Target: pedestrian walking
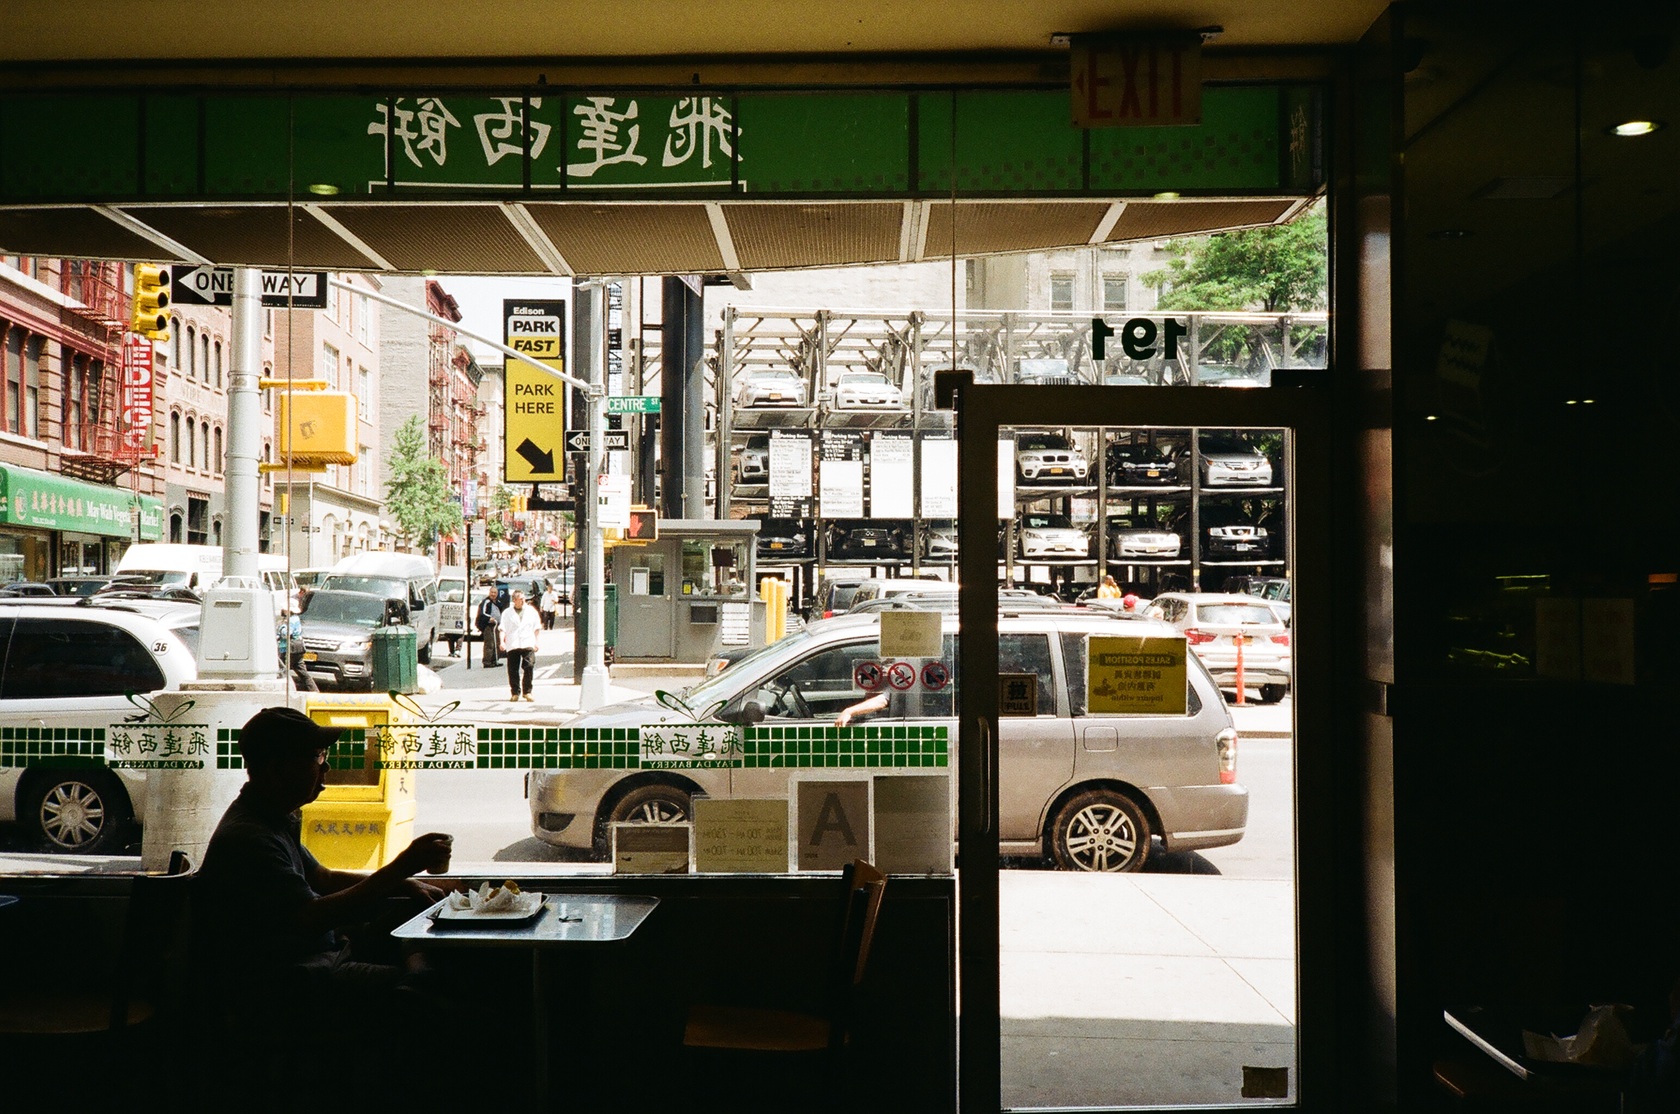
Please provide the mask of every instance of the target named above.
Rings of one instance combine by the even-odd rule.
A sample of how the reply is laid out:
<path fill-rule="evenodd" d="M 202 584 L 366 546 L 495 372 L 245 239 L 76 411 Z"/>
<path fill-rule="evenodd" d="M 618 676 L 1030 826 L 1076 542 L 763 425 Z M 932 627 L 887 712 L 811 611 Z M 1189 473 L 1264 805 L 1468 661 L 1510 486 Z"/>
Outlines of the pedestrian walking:
<path fill-rule="evenodd" d="M 555 626 L 559 602 L 559 591 L 554 581 L 548 580 L 543 592 L 540 609 L 543 615 L 545 629 L 552 630 Z"/>
<path fill-rule="evenodd" d="M 498 606 L 493 583 L 487 579 L 481 582 L 488 592 L 481 602 L 475 615 L 475 628 L 478 630 L 483 648 L 483 664 L 487 667 L 493 667 L 498 664 L 499 622 L 502 610 Z"/>
<path fill-rule="evenodd" d="M 507 659 L 507 670 L 512 700 L 533 702 L 534 657 L 536 652 L 540 620 L 535 605 L 527 605 L 524 591 L 516 590 L 512 594 L 510 608 L 502 613 L 499 625 L 500 647 Z"/>

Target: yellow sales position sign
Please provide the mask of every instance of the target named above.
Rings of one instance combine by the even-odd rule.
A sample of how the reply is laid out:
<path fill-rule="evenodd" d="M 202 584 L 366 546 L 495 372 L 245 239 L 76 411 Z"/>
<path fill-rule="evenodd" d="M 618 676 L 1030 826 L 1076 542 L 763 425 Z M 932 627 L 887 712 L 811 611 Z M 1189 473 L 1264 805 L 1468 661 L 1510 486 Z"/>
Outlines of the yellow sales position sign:
<path fill-rule="evenodd" d="M 506 393 L 504 401 L 504 481 L 509 483 L 532 482 L 559 482 L 565 475 L 564 447 L 567 398 L 564 381 L 524 362 L 510 358 L 506 362 Z M 568 305 L 562 301 L 510 301 L 504 301 L 505 345 L 561 372 L 565 369 L 565 317 Z"/>
<path fill-rule="evenodd" d="M 1090 714 L 1141 713 L 1183 715 L 1187 710 L 1187 669 L 1188 645 L 1184 637 L 1137 637 L 1089 636 L 1088 643 L 1087 706 Z"/>

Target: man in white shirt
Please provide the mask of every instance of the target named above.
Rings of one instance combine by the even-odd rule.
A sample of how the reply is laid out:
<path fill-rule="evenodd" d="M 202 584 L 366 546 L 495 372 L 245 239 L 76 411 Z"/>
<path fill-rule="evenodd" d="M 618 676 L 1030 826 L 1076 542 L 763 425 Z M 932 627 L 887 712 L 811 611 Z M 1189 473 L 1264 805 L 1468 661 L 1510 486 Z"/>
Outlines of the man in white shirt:
<path fill-rule="evenodd" d="M 540 624 L 537 608 L 527 605 L 525 593 L 521 590 L 513 590 L 510 607 L 502 613 L 499 624 L 499 646 L 505 655 L 512 701 L 533 701 L 532 691 L 534 670 L 534 661 Z"/>

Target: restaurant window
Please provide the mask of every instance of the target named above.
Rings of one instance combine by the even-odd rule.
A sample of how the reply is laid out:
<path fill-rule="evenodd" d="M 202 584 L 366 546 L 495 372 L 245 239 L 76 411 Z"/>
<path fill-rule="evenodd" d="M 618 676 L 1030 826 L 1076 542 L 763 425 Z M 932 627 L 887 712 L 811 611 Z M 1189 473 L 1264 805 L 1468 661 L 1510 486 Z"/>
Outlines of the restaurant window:
<path fill-rule="evenodd" d="M 1055 311 L 1071 311 L 1074 307 L 1075 278 L 1071 272 L 1053 272 L 1050 278 L 1050 310 Z"/>
<path fill-rule="evenodd" d="M 682 550 L 682 594 L 687 595 L 712 595 L 742 597 L 747 596 L 745 548 L 741 543 L 718 543 L 700 540 L 684 540 Z"/>
<path fill-rule="evenodd" d="M 4 353 L 5 404 L 5 429 L 15 434 L 20 432 L 22 365 L 22 355 L 24 344 L 24 333 L 20 328 L 13 327 L 7 330 Z"/>
<path fill-rule="evenodd" d="M 108 623 L 52 618 L 19 618 L 14 629 L 6 669 L 0 681 L 0 701 L 67 697 L 121 696 L 127 693 L 151 692 L 163 688 L 166 682 L 161 670 L 145 647 L 126 631 Z"/>

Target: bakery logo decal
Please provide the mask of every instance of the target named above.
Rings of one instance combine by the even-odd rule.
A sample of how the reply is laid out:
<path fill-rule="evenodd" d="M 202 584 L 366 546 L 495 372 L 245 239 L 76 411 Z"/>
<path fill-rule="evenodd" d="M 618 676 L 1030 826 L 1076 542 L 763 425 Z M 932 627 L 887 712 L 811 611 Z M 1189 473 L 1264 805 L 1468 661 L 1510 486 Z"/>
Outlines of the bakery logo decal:
<path fill-rule="evenodd" d="M 430 712 L 406 695 L 393 691 L 388 694 L 393 705 L 411 717 L 403 722 L 383 724 L 369 730 L 369 746 L 374 748 L 377 764 L 387 769 L 473 769 L 478 765 L 477 725 L 447 722 L 447 718 L 460 706 L 457 700 Z"/>
<path fill-rule="evenodd" d="M 187 698 L 167 710 L 143 694 L 128 693 L 124 696 L 138 711 L 121 722 L 108 726 L 105 735 L 105 762 L 108 767 L 120 769 L 202 769 L 208 765 L 212 751 L 212 727 L 207 723 L 187 722 L 186 718 L 196 702 Z"/>
<path fill-rule="evenodd" d="M 715 718 L 727 702 L 719 701 L 698 711 L 677 695 L 661 690 L 654 694 L 659 704 L 680 716 L 688 722 L 662 722 L 645 724 L 640 727 L 640 766 L 644 769 L 694 769 L 735 767 L 741 765 L 742 753 L 741 729 L 737 726 L 717 722 Z"/>

